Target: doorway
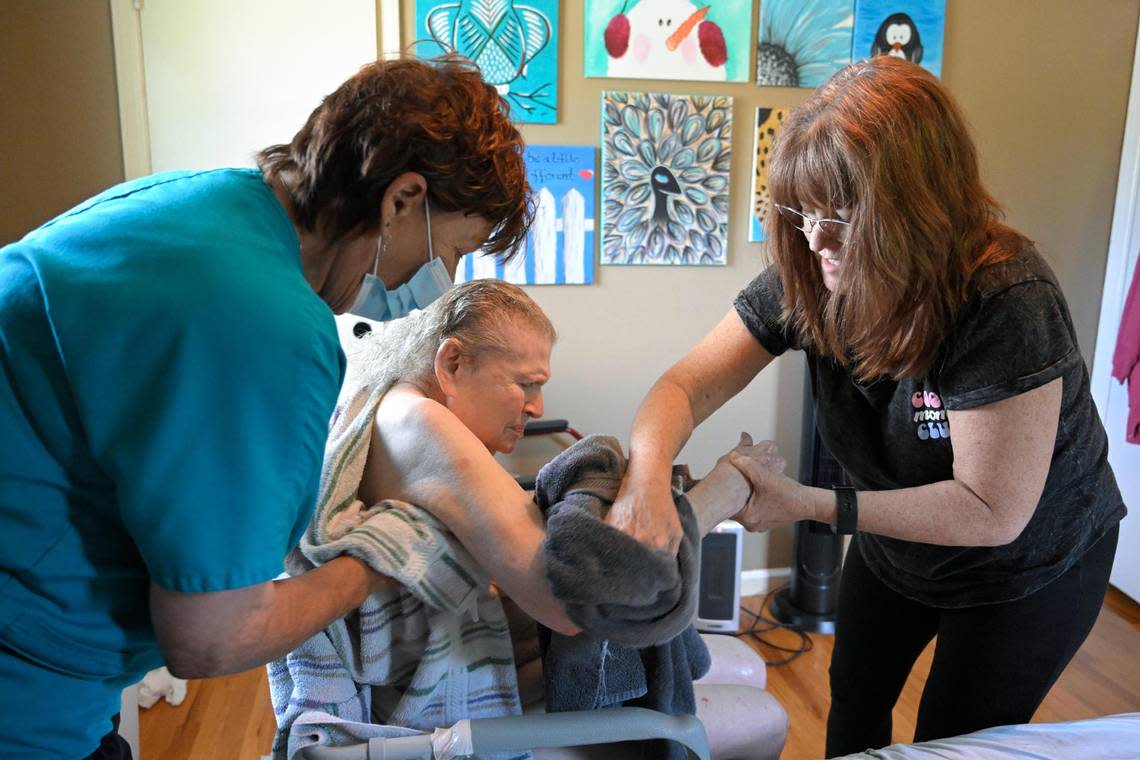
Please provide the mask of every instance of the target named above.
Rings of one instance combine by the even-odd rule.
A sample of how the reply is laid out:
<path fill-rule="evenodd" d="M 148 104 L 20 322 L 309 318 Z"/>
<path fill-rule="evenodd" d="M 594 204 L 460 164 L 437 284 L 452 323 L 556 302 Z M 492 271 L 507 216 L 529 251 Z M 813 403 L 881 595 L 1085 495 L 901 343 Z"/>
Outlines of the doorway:
<path fill-rule="evenodd" d="M 1125 439 L 1128 399 L 1127 389 L 1111 377 L 1111 364 L 1126 296 L 1136 268 L 1140 243 L 1140 29 L 1137 41 L 1111 234 L 1091 381 L 1091 391 L 1109 436 L 1109 460 L 1130 513 L 1121 523 L 1117 553 L 1110 582 L 1134 600 L 1140 600 L 1140 445 L 1126 443 Z"/>

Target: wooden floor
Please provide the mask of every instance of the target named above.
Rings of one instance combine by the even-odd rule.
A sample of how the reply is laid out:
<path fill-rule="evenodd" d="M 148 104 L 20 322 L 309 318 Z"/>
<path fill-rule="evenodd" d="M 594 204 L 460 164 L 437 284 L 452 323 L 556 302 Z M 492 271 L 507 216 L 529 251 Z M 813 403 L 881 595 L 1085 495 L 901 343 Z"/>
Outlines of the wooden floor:
<path fill-rule="evenodd" d="M 260 668 L 230 677 L 191 682 L 184 704 L 174 708 L 162 702 L 140 714 L 141 760 L 178 760 L 202 758 L 233 758 L 237 760 L 255 760 L 269 751 L 275 724 L 270 706 L 265 671 Z M 1034 723 L 1081 719 L 1115 713 L 1140 711 L 1140 606 L 1112 588 L 1092 633 L 1035 716 Z M 802 760 L 822 757 L 828 704 L 827 671 L 832 649 L 832 637 L 812 635 L 813 649 L 786 666 L 768 668 L 769 691 L 781 702 L 789 714 L 789 735 L 781 760 Z M 894 741 L 911 741 L 918 703 L 930 664 L 933 645 L 921 655 L 894 712 Z M 787 630 L 764 634 L 767 639 L 785 646 L 798 646 L 799 637 Z M 754 643 L 755 648 L 771 663 L 786 655 Z M 757 610 L 764 599 L 757 597 L 746 599 L 746 607 Z"/>
<path fill-rule="evenodd" d="M 1081 719 L 1116 713 L 1140 711 L 1140 606 L 1112 587 L 1094 627 L 1088 638 L 1035 715 L 1032 722 L 1051 722 Z M 829 706 L 828 671 L 833 644 L 832 636 L 812 635 L 813 649 L 787 665 L 768 668 L 768 689 L 785 708 L 789 716 L 789 734 L 781 760 L 803 760 L 823 757 L 826 719 Z M 912 741 L 920 697 L 930 666 L 934 645 L 933 641 L 920 656 L 894 710 L 893 739 L 896 743 Z M 786 647 L 799 646 L 799 637 L 789 631 L 766 633 L 764 637 Z M 787 655 L 753 644 L 769 662 Z M 757 609 L 762 598 L 754 598 L 751 609 Z"/>

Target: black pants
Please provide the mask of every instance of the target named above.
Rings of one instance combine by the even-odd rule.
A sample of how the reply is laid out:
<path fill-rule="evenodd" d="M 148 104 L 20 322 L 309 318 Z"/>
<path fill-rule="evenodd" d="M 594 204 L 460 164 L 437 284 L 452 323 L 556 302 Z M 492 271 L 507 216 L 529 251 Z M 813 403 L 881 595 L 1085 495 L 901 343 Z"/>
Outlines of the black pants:
<path fill-rule="evenodd" d="M 892 710 L 919 654 L 936 634 L 938 638 L 929 675 L 920 703 L 914 741 L 924 741 L 952 736 L 1000 725 L 1027 723 L 1090 632 L 1102 606 L 1118 538 L 1118 526 L 1110 530 L 1075 565 L 1043 589 L 1014 602 L 950 610 L 934 608 L 909 600 L 889 589 L 869 570 L 855 543 L 848 553 L 841 580 L 837 613 L 835 646 L 830 668 L 831 706 L 828 718 L 826 750 L 828 758 L 891 744 Z"/>
<path fill-rule="evenodd" d="M 117 714 L 112 717 L 113 730 L 102 738 L 99 748 L 84 760 L 132 760 L 132 754 L 128 742 L 117 733 L 120 720 L 120 716 Z"/>

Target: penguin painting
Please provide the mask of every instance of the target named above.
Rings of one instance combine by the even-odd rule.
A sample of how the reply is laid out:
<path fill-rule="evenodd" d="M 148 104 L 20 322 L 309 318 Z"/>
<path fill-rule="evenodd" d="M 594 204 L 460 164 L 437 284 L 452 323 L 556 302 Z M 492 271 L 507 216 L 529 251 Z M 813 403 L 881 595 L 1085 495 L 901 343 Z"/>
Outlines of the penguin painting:
<path fill-rule="evenodd" d="M 917 64 L 922 63 L 923 49 L 917 27 L 911 17 L 905 13 L 896 13 L 887 17 L 880 26 L 871 47 L 871 56 L 888 55 L 904 59 Z"/>

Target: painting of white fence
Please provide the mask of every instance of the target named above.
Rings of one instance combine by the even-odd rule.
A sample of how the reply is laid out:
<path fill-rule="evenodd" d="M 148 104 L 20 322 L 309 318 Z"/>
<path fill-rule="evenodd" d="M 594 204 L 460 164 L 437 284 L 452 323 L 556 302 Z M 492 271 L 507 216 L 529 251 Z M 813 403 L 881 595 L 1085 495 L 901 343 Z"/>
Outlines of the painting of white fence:
<path fill-rule="evenodd" d="M 594 181 L 596 148 L 576 146 L 527 146 L 525 155 L 530 183 L 535 190 L 535 218 L 524 247 L 505 266 L 491 257 L 474 254 L 464 257 L 456 277 L 457 282 L 473 279 L 495 277 L 520 285 L 561 285 L 592 284 L 594 274 L 594 214 L 595 200 Z"/>

